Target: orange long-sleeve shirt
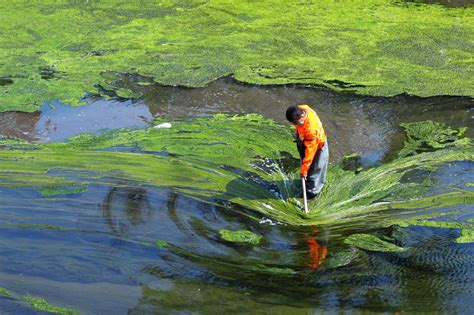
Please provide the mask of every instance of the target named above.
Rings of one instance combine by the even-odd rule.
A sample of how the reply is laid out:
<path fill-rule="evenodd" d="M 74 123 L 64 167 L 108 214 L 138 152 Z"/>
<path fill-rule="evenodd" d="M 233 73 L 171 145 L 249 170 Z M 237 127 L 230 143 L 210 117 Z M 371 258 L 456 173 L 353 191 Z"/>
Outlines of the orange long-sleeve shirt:
<path fill-rule="evenodd" d="M 307 105 L 298 105 L 298 107 L 306 112 L 307 116 L 303 125 L 301 126 L 296 126 L 296 129 L 299 139 L 304 142 L 305 148 L 305 153 L 300 171 L 300 173 L 306 175 L 315 157 L 315 155 L 318 149 L 323 147 L 326 141 L 326 134 L 324 130 L 321 122 L 316 112 Z"/>

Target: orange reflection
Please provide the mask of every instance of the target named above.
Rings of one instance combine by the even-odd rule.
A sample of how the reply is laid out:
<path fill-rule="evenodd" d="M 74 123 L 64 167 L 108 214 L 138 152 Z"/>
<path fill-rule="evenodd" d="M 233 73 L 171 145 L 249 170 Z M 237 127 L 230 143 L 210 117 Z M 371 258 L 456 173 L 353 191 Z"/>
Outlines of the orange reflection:
<path fill-rule="evenodd" d="M 327 255 L 327 238 L 323 233 L 319 233 L 320 229 L 316 227 L 312 227 L 313 233 L 304 237 L 309 248 L 309 260 L 308 267 L 312 269 L 317 269 L 321 268 L 323 262 Z M 318 234 L 319 242 L 315 235 Z"/>

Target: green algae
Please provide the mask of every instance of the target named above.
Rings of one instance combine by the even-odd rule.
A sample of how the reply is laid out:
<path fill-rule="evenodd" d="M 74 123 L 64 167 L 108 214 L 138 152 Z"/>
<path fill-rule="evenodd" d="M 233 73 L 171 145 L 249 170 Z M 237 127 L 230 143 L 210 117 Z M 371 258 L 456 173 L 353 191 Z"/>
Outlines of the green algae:
<path fill-rule="evenodd" d="M 343 241 L 347 244 L 352 245 L 359 248 L 370 251 L 394 252 L 403 252 L 407 250 L 407 248 L 403 248 L 391 243 L 384 241 L 373 235 L 365 234 L 353 234 Z"/>
<path fill-rule="evenodd" d="M 474 193 L 468 190 L 460 189 L 453 189 L 433 195 L 426 195 L 436 184 L 430 174 L 446 163 L 452 161 L 474 161 L 474 150 L 470 139 L 462 137 L 466 129 L 462 128 L 455 130 L 438 123 L 428 121 L 410 124 L 403 124 L 407 134 L 407 140 L 401 152 L 405 152 L 392 162 L 360 172 L 356 174 L 344 170 L 339 166 L 335 166 L 331 169 L 327 186 L 330 186 L 331 193 L 321 194 L 318 198 L 316 207 L 312 207 L 313 215 L 316 214 L 322 222 L 328 223 L 347 220 L 353 220 L 357 217 L 361 218 L 365 215 L 383 210 L 399 209 L 405 212 L 417 213 L 421 209 L 430 210 L 467 203 L 474 203 Z M 385 221 L 394 222 L 384 218 Z M 438 214 L 433 213 L 433 218 Z"/>
<path fill-rule="evenodd" d="M 294 269 L 288 268 L 284 268 L 272 267 L 261 264 L 260 264 L 251 267 L 256 271 L 260 273 L 266 273 L 274 275 L 274 274 L 289 275 L 293 275 L 297 273 Z"/>
<path fill-rule="evenodd" d="M 0 287 L 0 296 L 4 296 L 20 300 L 26 302 L 34 309 L 51 313 L 63 315 L 76 315 L 80 314 L 80 313 L 71 309 L 60 307 L 55 306 L 48 303 L 45 299 L 37 297 L 29 296 L 30 295 L 24 296 L 16 297 L 8 290 L 4 288 Z"/>
<path fill-rule="evenodd" d="M 255 279 L 256 276 L 262 276 L 266 277 L 276 275 L 279 277 L 286 277 L 290 279 L 300 271 L 295 268 L 291 268 L 291 266 L 266 263 L 263 263 L 259 260 L 249 258 L 243 263 L 234 261 L 233 257 L 225 257 L 221 258 L 217 257 L 207 257 L 171 244 L 168 244 L 167 249 L 181 257 L 200 264 L 208 266 L 212 266 L 212 273 L 217 276 L 224 279 L 235 280 L 236 275 L 235 270 L 238 270 L 238 277 L 240 280 L 245 279 Z"/>
<path fill-rule="evenodd" d="M 103 181 L 105 177 L 128 179 L 154 185 L 171 187 L 178 192 L 205 202 L 224 200 L 244 206 L 271 218 L 289 224 L 328 225 L 343 224 L 366 226 L 368 221 L 373 228 L 394 225 L 404 220 L 386 212 L 396 210 L 412 217 L 430 219 L 441 215 L 437 209 L 464 204 L 474 203 L 474 193 L 464 189 L 448 190 L 432 195 L 427 194 L 437 183 L 429 179 L 431 173 L 448 162 L 457 161 L 474 161 L 473 147 L 445 147 L 433 152 L 427 152 L 400 158 L 386 164 L 357 172 L 345 171 L 337 165 L 331 166 L 326 187 L 318 199 L 310 204 L 310 215 L 304 215 L 292 202 L 293 174 L 285 174 L 274 163 L 270 169 L 263 167 L 259 164 L 264 156 L 277 161 L 285 151 L 293 152 L 288 129 L 255 115 L 230 117 L 219 115 L 213 117 L 173 121 L 173 127 L 169 129 L 148 128 L 141 130 L 120 129 L 97 135 L 85 134 L 72 138 L 68 143 L 30 144 L 34 150 L 11 147 L 0 151 L 0 165 L 5 179 L 16 173 L 16 183 L 2 182 L 5 187 L 30 188 L 40 190 L 53 182 L 59 187 L 67 187 L 60 182 L 70 180 L 58 171 L 90 171 L 95 180 Z M 387 251 L 401 251 L 406 250 L 369 235 L 357 235 L 345 241 L 350 244 L 366 250 Z M 245 231 L 219 231 L 224 240 L 255 244 L 261 241 L 261 236 Z M 355 258 L 351 253 L 328 261 L 328 268 L 335 268 L 348 264 Z M 283 198 L 276 198 L 262 185 L 265 181 L 273 183 L 279 188 Z M 459 242 L 472 242 L 472 233 L 468 226 L 462 226 Z M 136 153 L 105 151 L 105 149 L 132 146 L 141 150 Z M 281 272 L 276 265 L 261 269 L 255 267 L 247 272 L 275 273 Z M 166 245 L 171 251 L 181 253 L 174 246 Z M 258 136 L 263 129 L 266 136 L 264 141 Z M 81 179 L 80 185 L 88 184 Z M 222 262 L 222 268 L 228 265 Z"/>
<path fill-rule="evenodd" d="M 159 248 L 162 248 L 166 246 L 169 243 L 163 240 L 158 240 L 156 241 L 155 241 L 154 245 Z"/>
<path fill-rule="evenodd" d="M 48 224 L 25 223 L 21 224 L 1 224 L 0 227 L 3 228 L 21 229 L 36 230 L 51 231 L 58 232 L 74 232 L 87 233 L 100 234 L 109 236 L 112 240 L 119 240 L 123 242 L 149 247 L 153 247 L 164 248 L 168 246 L 168 242 L 163 240 L 158 240 L 153 243 L 137 240 L 126 238 L 116 234 L 116 233 L 108 231 L 97 230 L 66 227 L 56 225 Z M 14 217 L 17 219 L 19 217 Z"/>
<path fill-rule="evenodd" d="M 333 269 L 349 265 L 353 261 L 358 258 L 359 254 L 356 250 L 352 249 L 345 249 L 347 250 L 343 250 L 335 252 L 330 252 L 329 254 L 324 260 L 322 264 L 325 268 L 329 269 Z"/>
<path fill-rule="evenodd" d="M 343 158 L 343 159 L 340 164 L 341 164 L 341 168 L 346 171 L 352 171 L 356 173 L 360 172 L 362 169 L 361 162 L 361 158 L 359 154 L 353 153 L 354 154 L 346 155 Z"/>
<path fill-rule="evenodd" d="M 428 185 L 431 181 L 423 181 L 419 183 L 402 181 L 404 175 L 414 168 L 430 168 L 434 170 L 450 161 L 460 161 L 465 160 L 472 161 L 474 157 L 473 148 L 463 150 L 443 150 L 395 160 L 389 163 L 363 171 L 356 175 L 352 172 L 346 172 L 336 167 L 330 169 L 326 188 L 315 203 L 311 205 L 311 215 L 320 220 L 327 223 L 353 219 L 354 215 L 359 216 L 376 211 L 395 209 L 430 209 L 472 201 L 473 197 L 470 191 L 462 190 L 440 193 L 433 196 L 424 196 L 433 185 Z"/>
<path fill-rule="evenodd" d="M 244 230 L 239 230 L 233 231 L 224 229 L 219 231 L 221 238 L 229 242 L 240 243 L 245 243 L 253 245 L 258 245 L 262 238 L 262 236 L 256 234 L 250 231 Z"/>
<path fill-rule="evenodd" d="M 30 296 L 23 296 L 19 298 L 28 303 L 29 303 L 32 308 L 37 310 L 44 311 L 56 314 L 65 315 L 76 315 L 81 314 L 78 312 L 67 308 L 59 307 L 50 304 L 44 299 L 36 297 Z"/>
<path fill-rule="evenodd" d="M 85 93 L 108 95 L 104 91 L 114 91 L 118 97 L 134 98 L 140 95 L 134 87 L 122 87 L 120 73 L 138 74 L 165 85 L 201 86 L 220 77 L 230 75 L 243 82 L 262 84 L 284 84 L 291 83 L 323 85 L 338 90 L 354 91 L 361 94 L 389 96 L 404 93 L 422 96 L 439 95 L 474 95 L 472 61 L 474 28 L 471 18 L 474 8 L 447 8 L 439 6 L 406 4 L 402 6 L 391 0 L 358 0 L 343 4 L 330 0 L 309 2 L 274 0 L 271 5 L 255 2 L 202 1 L 198 0 L 182 2 L 156 1 L 145 4 L 121 1 L 75 2 L 49 0 L 38 2 L 9 1 L 1 4 L 0 9 L 9 18 L 5 20 L 0 36 L 2 47 L 0 51 L 0 110 L 34 111 L 43 103 L 56 100 L 75 105 L 80 104 Z"/>
<path fill-rule="evenodd" d="M 0 287 L 0 296 L 4 296 L 11 297 L 12 295 L 12 293 L 8 290 L 4 288 Z"/>
<path fill-rule="evenodd" d="M 433 122 L 428 120 L 428 121 L 413 123 L 402 123 L 401 125 L 404 129 L 407 136 L 404 147 L 398 154 L 402 157 L 412 155 L 423 152 L 428 152 L 437 150 L 448 147 L 467 147 L 471 145 L 471 140 L 463 136 L 467 128 L 452 129 L 440 123 Z"/>
<path fill-rule="evenodd" d="M 71 189 L 44 189 L 40 190 L 41 195 L 46 196 L 69 195 L 67 194 L 78 194 L 83 193 L 88 191 L 89 190 L 85 187 L 79 187 L 81 188 Z"/>
<path fill-rule="evenodd" d="M 326 187 L 316 201 L 310 203 L 309 215 L 302 214 L 293 197 L 299 191 L 294 177 L 297 173 L 286 174 L 277 163 L 286 152 L 296 153 L 288 129 L 257 115 L 233 116 L 218 115 L 214 117 L 186 119 L 173 121 L 172 128 L 166 129 L 149 128 L 136 130 L 120 129 L 106 132 L 98 135 L 84 134 L 72 138 L 66 143 L 33 144 L 0 150 L 0 186 L 21 189 L 31 188 L 39 191 L 53 187 L 86 187 L 88 180 L 72 181 L 61 173 L 65 171 L 88 172 L 92 180 L 107 184 L 110 178 L 137 181 L 152 185 L 170 187 L 180 193 L 205 202 L 228 201 L 254 210 L 277 221 L 292 224 L 337 224 L 363 222 L 364 218 L 388 210 L 398 209 L 420 215 L 423 209 L 436 209 L 473 201 L 473 193 L 467 190 L 444 191 L 431 196 L 425 194 L 436 184 L 428 176 L 435 170 L 451 161 L 474 161 L 474 151 L 472 146 L 446 148 L 397 159 L 389 163 L 361 171 L 356 174 L 352 171 L 345 171 L 338 165 L 330 166 Z M 109 148 L 133 147 L 137 153 L 107 151 Z M 273 184 L 282 196 L 277 198 L 269 189 Z M 411 176 L 417 170 L 425 176 Z M 271 162 L 265 167 L 265 159 Z M 260 136 L 265 133 L 265 140 Z"/>
<path fill-rule="evenodd" d="M 457 243 L 470 243 L 474 242 L 474 223 L 471 219 L 466 222 L 443 221 L 421 220 L 416 218 L 412 219 L 403 220 L 397 223 L 400 227 L 416 226 L 420 226 L 440 228 L 448 228 L 459 229 L 461 232 L 461 234 L 456 240 Z"/>
<path fill-rule="evenodd" d="M 0 135 L 0 146 L 18 146 L 23 144 L 27 146 L 28 142 L 24 140 L 12 137 L 8 137 Z"/>
<path fill-rule="evenodd" d="M 461 236 L 456 239 L 456 242 L 459 243 L 473 243 L 474 241 L 474 226 L 472 225 L 468 226 L 470 227 L 466 227 L 461 229 Z"/>
<path fill-rule="evenodd" d="M 1 151 L 2 171 L 0 177 L 9 178 L 14 174 L 14 182 L 4 181 L 1 185 L 19 188 L 48 189 L 52 186 L 87 186 L 87 181 L 71 181 L 60 175 L 50 174 L 65 170 L 74 171 L 87 171 L 94 175 L 95 179 L 110 176 L 127 180 L 135 180 L 155 185 L 172 187 L 177 191 L 195 198 L 213 197 L 222 200 L 227 200 L 256 209 L 261 208 L 265 200 L 270 200 L 270 206 L 266 211 L 277 215 L 286 215 L 278 209 L 293 209 L 291 205 L 275 197 L 271 192 L 248 180 L 244 177 L 254 177 L 268 183 L 275 182 L 285 199 L 289 197 L 292 181 L 277 168 L 270 171 L 259 166 L 266 158 L 280 159 L 282 152 L 293 150 L 293 143 L 284 141 L 291 136 L 286 128 L 256 115 L 248 115 L 240 117 L 227 117 L 223 116 L 175 121 L 172 129 L 159 129 L 151 128 L 140 130 L 121 129 L 97 135 L 85 134 L 72 138 L 67 143 L 31 144 L 35 150 L 12 147 L 8 150 Z M 135 153 L 103 151 L 115 147 L 138 147 L 144 153 Z M 268 141 L 263 142 L 260 136 L 264 132 Z M 289 212 L 290 216 L 298 218 L 298 214 Z"/>

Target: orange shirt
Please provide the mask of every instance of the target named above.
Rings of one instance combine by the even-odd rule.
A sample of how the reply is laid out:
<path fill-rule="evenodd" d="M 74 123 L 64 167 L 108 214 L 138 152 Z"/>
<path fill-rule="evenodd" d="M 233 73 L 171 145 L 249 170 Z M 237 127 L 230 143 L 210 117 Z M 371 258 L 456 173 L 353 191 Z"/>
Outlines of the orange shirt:
<path fill-rule="evenodd" d="M 303 125 L 301 126 L 296 126 L 297 133 L 300 140 L 304 142 L 305 148 L 305 155 L 303 159 L 300 174 L 307 174 L 308 171 L 318 149 L 323 147 L 326 141 L 326 135 L 321 122 L 316 112 L 307 105 L 298 105 L 298 107 L 306 112 L 307 116 Z"/>

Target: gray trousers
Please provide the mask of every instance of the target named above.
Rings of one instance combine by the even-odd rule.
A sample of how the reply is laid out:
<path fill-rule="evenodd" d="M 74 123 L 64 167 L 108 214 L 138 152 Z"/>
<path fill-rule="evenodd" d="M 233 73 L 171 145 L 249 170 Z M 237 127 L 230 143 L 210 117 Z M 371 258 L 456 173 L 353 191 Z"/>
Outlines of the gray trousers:
<path fill-rule="evenodd" d="M 316 151 L 315 157 L 309 169 L 306 181 L 306 189 L 308 196 L 314 196 L 320 193 L 325 183 L 328 163 L 329 157 L 329 153 L 328 142 L 326 141 L 325 145 L 321 148 Z M 303 160 L 305 153 L 305 147 L 303 142 L 298 140 L 297 145 L 301 160 Z"/>

